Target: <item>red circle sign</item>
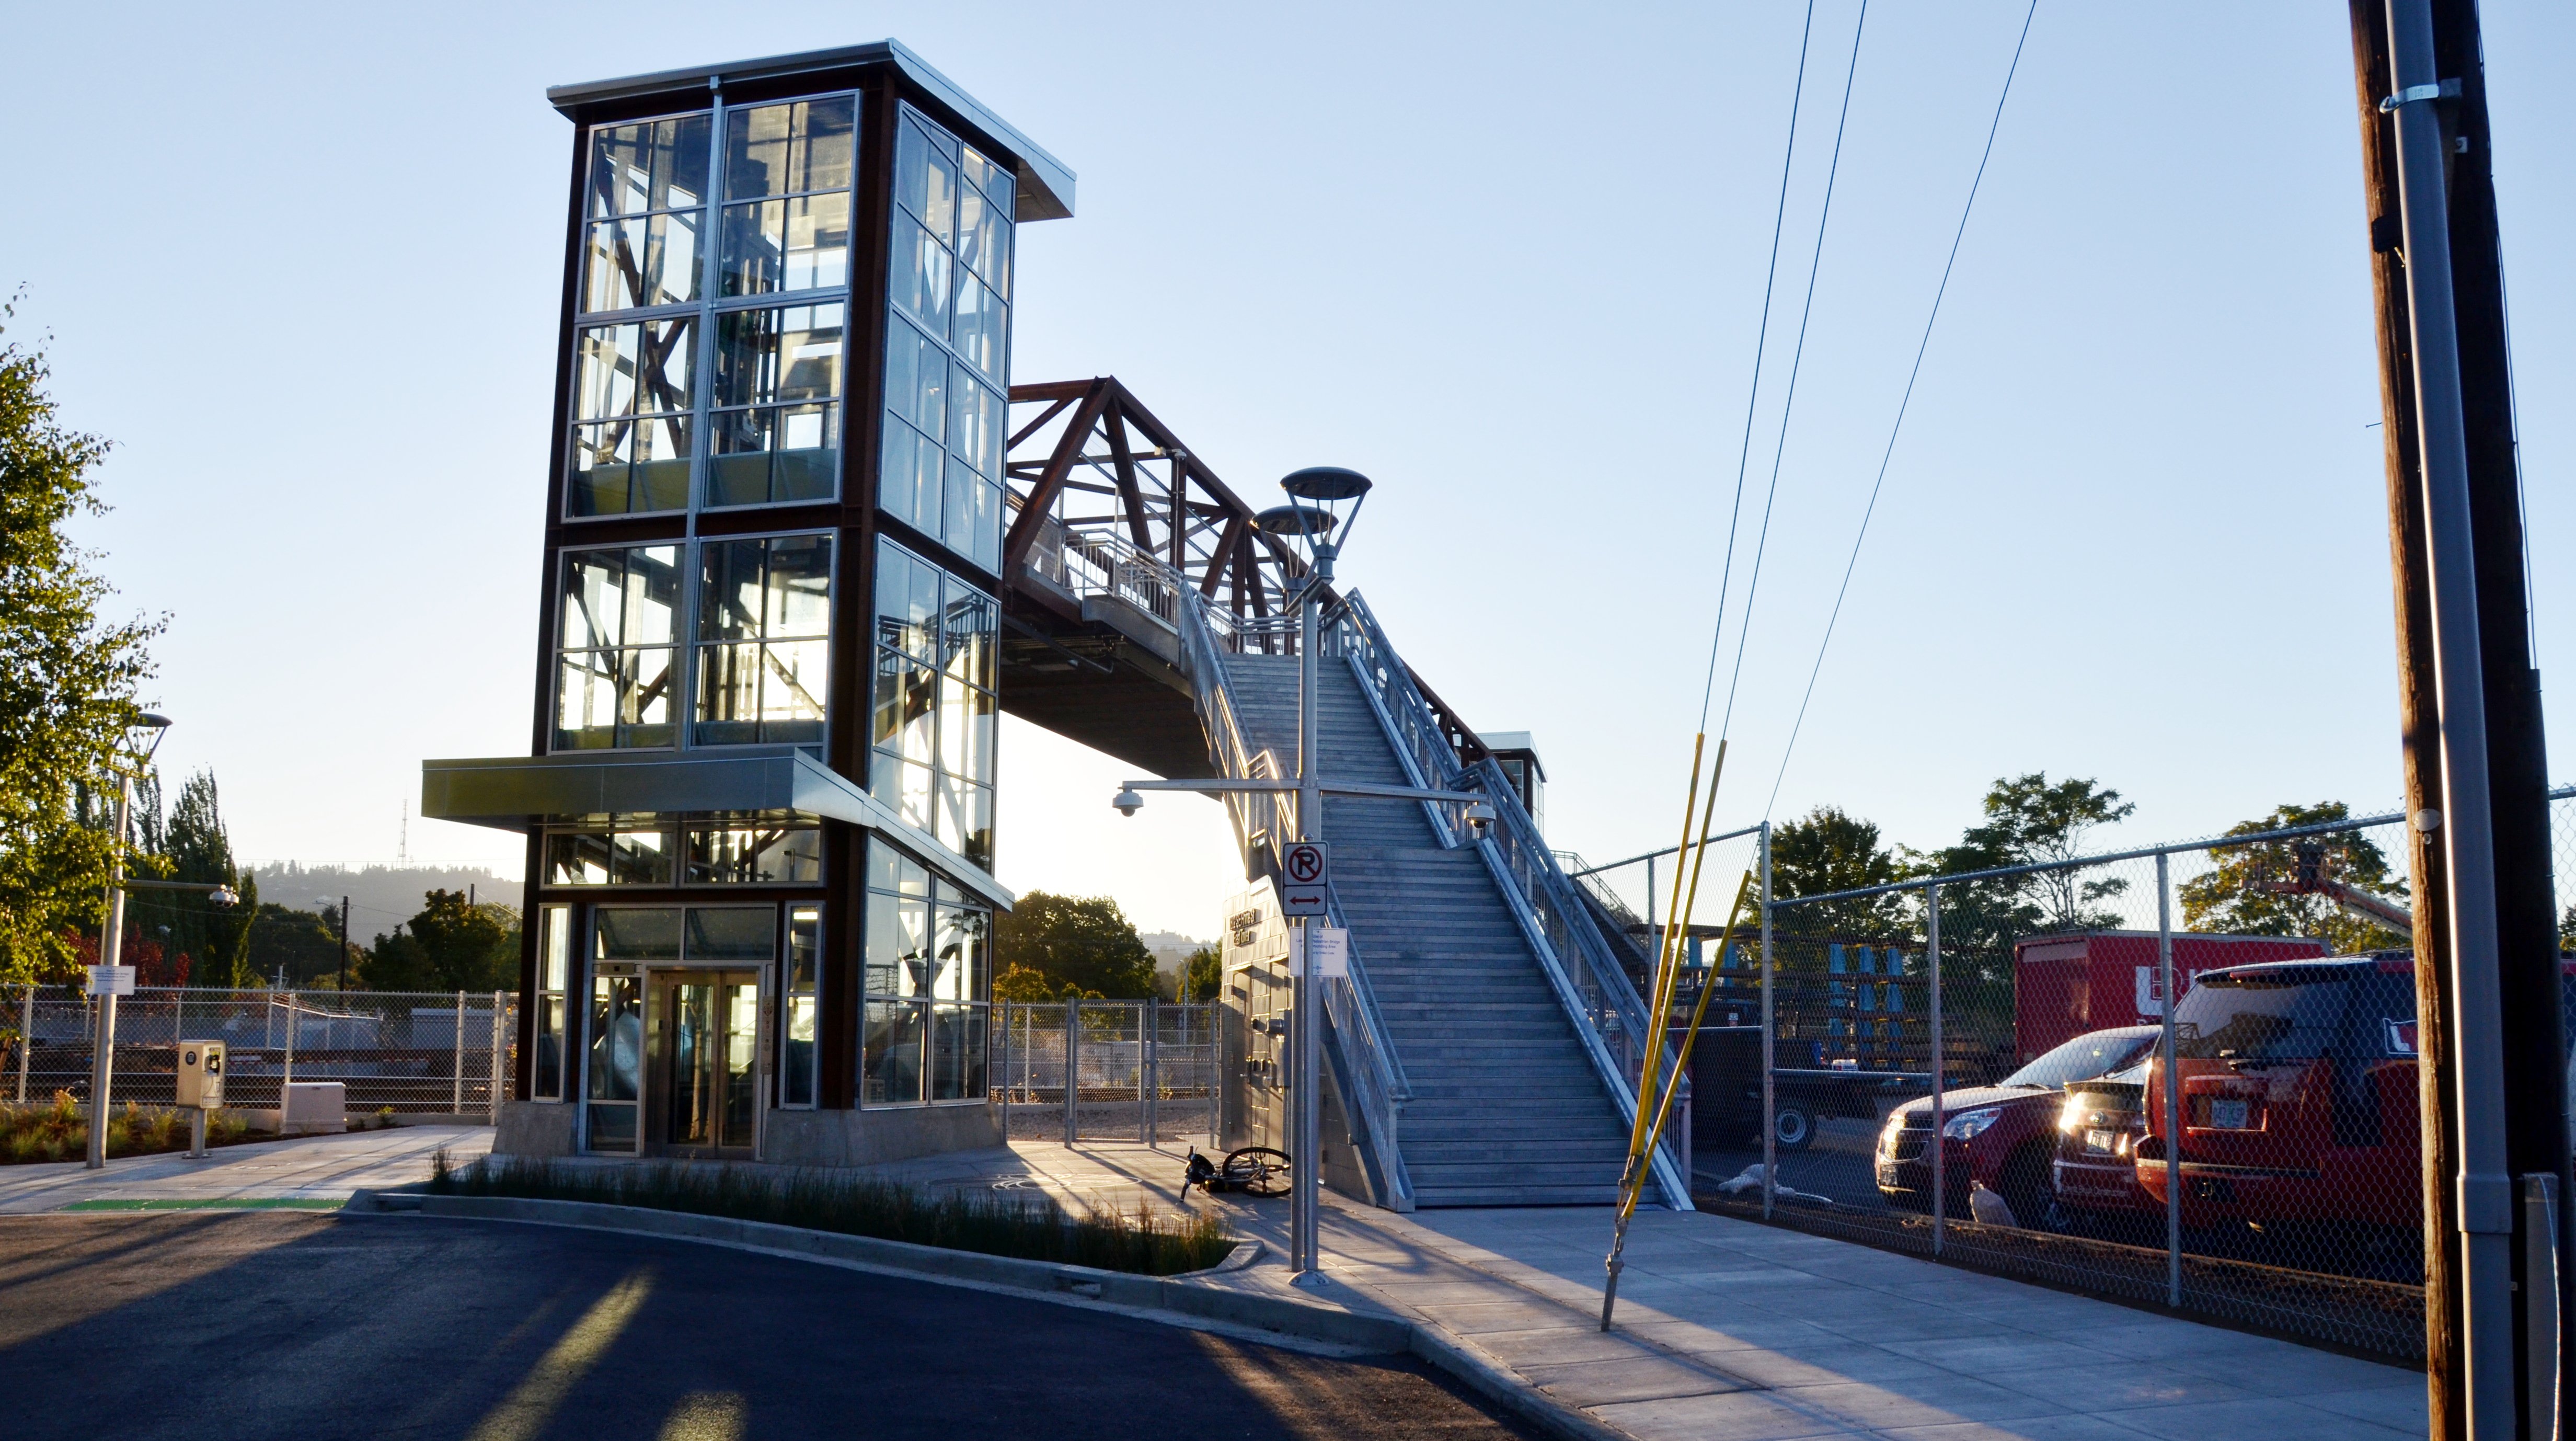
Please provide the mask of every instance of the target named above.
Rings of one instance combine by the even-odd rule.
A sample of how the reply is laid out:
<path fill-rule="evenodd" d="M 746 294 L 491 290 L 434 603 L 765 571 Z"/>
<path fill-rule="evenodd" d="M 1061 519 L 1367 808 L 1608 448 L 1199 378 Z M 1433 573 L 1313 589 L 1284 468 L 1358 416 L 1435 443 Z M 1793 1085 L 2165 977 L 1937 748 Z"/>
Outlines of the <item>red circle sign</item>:
<path fill-rule="evenodd" d="M 1323 853 L 1319 847 L 1308 845 L 1297 845 L 1289 848 L 1286 858 L 1286 868 L 1292 880 L 1302 883 L 1313 883 L 1323 874 L 1325 865 Z"/>

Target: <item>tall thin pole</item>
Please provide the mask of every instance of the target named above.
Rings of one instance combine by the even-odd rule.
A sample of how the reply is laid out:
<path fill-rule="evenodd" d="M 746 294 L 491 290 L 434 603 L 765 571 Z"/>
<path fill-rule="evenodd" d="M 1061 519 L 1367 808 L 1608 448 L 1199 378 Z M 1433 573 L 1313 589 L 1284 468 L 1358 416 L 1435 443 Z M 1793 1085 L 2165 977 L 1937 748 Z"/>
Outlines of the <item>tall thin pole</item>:
<path fill-rule="evenodd" d="M 1062 1050 L 1064 1079 L 1063 1100 L 1063 1145 L 1068 1149 L 1073 1147 L 1077 1138 L 1079 1011 L 1079 999 L 1069 997 L 1065 1002 L 1065 1030 Z"/>
<path fill-rule="evenodd" d="M 2181 1221 L 2182 1169 L 2176 1017 L 2178 998 L 2173 962 L 2170 900 L 2169 855 L 2161 853 L 2155 858 L 2159 927 L 2158 956 L 2160 994 L 2162 998 L 2161 1034 L 2163 1125 L 2165 1140 L 2168 1305 L 2178 1309 L 2181 1304 Z"/>
<path fill-rule="evenodd" d="M 339 962 L 337 989 L 345 993 L 347 989 L 348 945 L 348 924 L 350 905 L 350 897 L 344 895 L 338 916 Z"/>
<path fill-rule="evenodd" d="M 108 917 L 100 949 L 101 974 L 112 979 L 110 986 L 94 987 L 97 1003 L 93 1061 L 91 1114 L 85 1169 L 100 1169 L 104 1166 L 116 1017 L 117 999 L 112 981 L 121 962 L 125 894 L 123 884 L 132 787 L 131 777 L 121 777 L 108 894 Z"/>
<path fill-rule="evenodd" d="M 1300 918 L 1302 934 L 1293 981 L 1294 1006 L 1290 1037 L 1295 1078 L 1291 1094 L 1292 1155 L 1290 1168 L 1292 1187 L 1290 1266 L 1297 1280 L 1319 1271 L 1317 1210 L 1320 1143 L 1320 1047 L 1322 1022 L 1313 975 L 1316 917 Z M 1310 573 L 1300 591 L 1300 680 L 1297 826 L 1301 840 L 1321 840 L 1317 713 L 1319 608 L 1322 600 L 1321 575 Z"/>
<path fill-rule="evenodd" d="M 32 983 L 22 988 L 22 1005 L 16 1098 L 18 1104 L 26 1104 L 34 1034 L 33 1018 L 34 1012 L 35 987 Z"/>
<path fill-rule="evenodd" d="M 1761 908 L 1760 920 L 1761 1010 L 1760 1045 L 1761 1058 L 1761 1116 L 1763 1165 L 1762 1208 L 1766 1220 L 1773 1215 L 1777 1187 L 1774 1175 L 1776 1164 L 1776 998 L 1777 977 L 1773 949 L 1771 824 L 1766 820 L 1762 825 L 1760 840 L 1760 870 Z"/>
<path fill-rule="evenodd" d="M 1929 1038 L 1931 1054 L 1931 1127 L 1927 1142 L 1931 1156 L 1932 1194 L 1932 1250 L 1935 1257 L 1944 1253 L 1946 1224 L 1945 1092 L 1946 1088 L 1946 1056 L 1943 1021 L 1943 991 L 1939 920 L 1939 885 L 1935 882 L 1925 887 L 1929 988 Z"/>
<path fill-rule="evenodd" d="M 2447 209 L 2446 140 L 2434 102 L 2439 88 L 2429 0 L 2389 0 L 2389 29 L 2399 191 L 2414 367 L 2414 393 L 2431 585 L 2432 635 L 2446 812 L 2436 827 L 2448 865 L 2453 995 L 2458 1028 L 2450 1117 L 2455 1125 L 2462 1266 L 2465 1409 L 2469 1441 L 2502 1441 L 2513 1434 L 2518 1410 L 2512 1282 L 2513 1190 L 2505 1151 L 2500 966 L 2484 675 Z"/>

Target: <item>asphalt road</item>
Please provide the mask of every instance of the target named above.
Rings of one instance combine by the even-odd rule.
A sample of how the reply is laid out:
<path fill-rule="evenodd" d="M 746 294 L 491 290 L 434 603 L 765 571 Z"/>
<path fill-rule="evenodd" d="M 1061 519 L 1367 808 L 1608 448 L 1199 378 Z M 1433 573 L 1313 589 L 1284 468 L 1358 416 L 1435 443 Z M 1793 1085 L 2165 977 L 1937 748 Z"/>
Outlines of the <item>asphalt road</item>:
<path fill-rule="evenodd" d="M 526 1441 L 536 1438 L 932 1437 L 966 1438 L 1496 1438 L 1529 1436 L 1409 1357 L 1327 1358 L 1104 1313 L 699 1245 L 534 1226 L 393 1216 L 203 1212 L 150 1215 L 0 1217 L 0 1396 L 11 1441 L 383 1437 Z"/>

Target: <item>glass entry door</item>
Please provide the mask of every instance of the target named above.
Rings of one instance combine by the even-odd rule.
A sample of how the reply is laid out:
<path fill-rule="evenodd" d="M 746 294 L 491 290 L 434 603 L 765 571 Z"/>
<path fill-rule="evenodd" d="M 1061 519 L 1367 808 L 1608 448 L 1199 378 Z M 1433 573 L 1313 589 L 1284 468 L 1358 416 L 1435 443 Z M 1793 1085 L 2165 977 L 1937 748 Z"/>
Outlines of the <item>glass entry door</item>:
<path fill-rule="evenodd" d="M 647 1150 L 655 1155 L 751 1158 L 755 1144 L 759 1094 L 758 1057 L 759 984 L 757 971 L 655 970 L 651 975 L 649 1093 L 646 1106 Z"/>

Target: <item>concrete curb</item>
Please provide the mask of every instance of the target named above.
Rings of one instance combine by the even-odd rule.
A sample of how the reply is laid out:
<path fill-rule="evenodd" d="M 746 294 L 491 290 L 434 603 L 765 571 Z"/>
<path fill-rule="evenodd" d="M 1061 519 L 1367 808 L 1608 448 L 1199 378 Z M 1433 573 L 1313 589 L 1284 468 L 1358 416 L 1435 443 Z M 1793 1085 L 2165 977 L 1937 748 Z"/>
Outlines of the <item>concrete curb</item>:
<path fill-rule="evenodd" d="M 1259 1241 L 1242 1242 L 1217 1266 L 1188 1277 L 1149 1277 L 1080 1266 L 990 1255 L 722 1217 L 571 1201 L 362 1192 L 351 1197 L 347 1211 L 414 1211 L 427 1216 L 531 1222 L 713 1243 L 856 1265 L 919 1279 L 1102 1303 L 1132 1312 L 1185 1317 L 1380 1353 L 1405 1353 L 1412 1348 L 1414 1325 L 1404 1319 L 1299 1303 L 1288 1299 L 1215 1286 L 1193 1279 L 1239 1271 L 1253 1264 L 1263 1251 Z"/>

